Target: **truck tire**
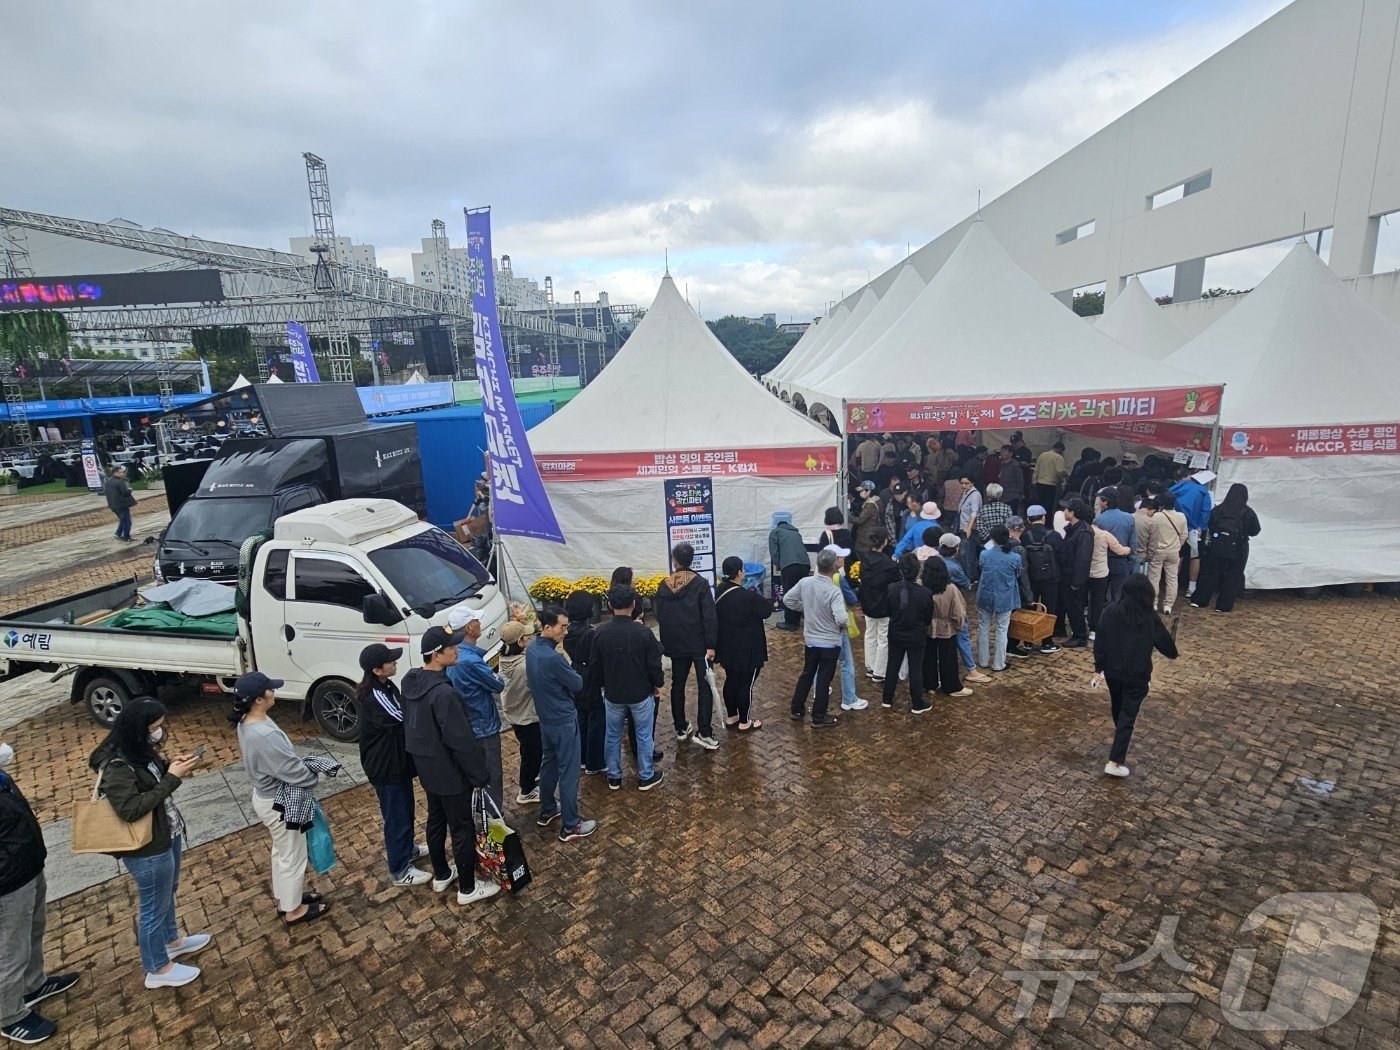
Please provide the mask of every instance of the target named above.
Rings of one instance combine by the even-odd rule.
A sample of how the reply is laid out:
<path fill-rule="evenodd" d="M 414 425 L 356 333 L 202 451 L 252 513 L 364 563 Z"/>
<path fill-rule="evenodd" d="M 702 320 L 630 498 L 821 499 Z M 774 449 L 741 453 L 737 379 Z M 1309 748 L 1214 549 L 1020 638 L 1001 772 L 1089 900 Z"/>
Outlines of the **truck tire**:
<path fill-rule="evenodd" d="M 358 740 L 360 728 L 360 705 L 355 693 L 355 686 L 342 679 L 329 679 L 316 686 L 312 693 L 310 702 L 313 716 L 323 732 L 337 741 L 350 742 Z"/>
<path fill-rule="evenodd" d="M 83 689 L 83 702 L 94 722 L 105 728 L 111 728 L 119 714 L 132 699 L 132 694 L 125 683 L 115 677 L 99 676 L 88 680 Z"/>

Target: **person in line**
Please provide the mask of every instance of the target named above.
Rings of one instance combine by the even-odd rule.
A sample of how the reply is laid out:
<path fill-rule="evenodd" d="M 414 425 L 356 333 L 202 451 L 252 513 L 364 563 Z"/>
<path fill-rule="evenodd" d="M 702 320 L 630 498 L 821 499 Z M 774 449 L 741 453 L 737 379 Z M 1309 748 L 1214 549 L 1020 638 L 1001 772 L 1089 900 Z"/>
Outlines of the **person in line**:
<path fill-rule="evenodd" d="M 1169 659 L 1177 659 L 1178 652 L 1174 637 L 1154 611 L 1155 593 L 1150 581 L 1139 573 L 1126 581 L 1119 600 L 1108 607 L 1100 621 L 1094 644 L 1095 686 L 1107 682 L 1115 731 L 1105 775 L 1124 778 L 1131 772 L 1125 763 L 1139 710 L 1149 691 L 1154 649 Z"/>
<path fill-rule="evenodd" d="M 920 565 L 916 556 L 911 553 L 903 556 L 898 563 L 900 578 L 889 590 L 890 618 L 887 667 L 885 671 L 881 704 L 884 709 L 892 708 L 900 667 L 907 657 L 911 712 L 917 714 L 925 713 L 933 707 L 924 696 L 923 660 L 933 614 L 933 600 L 928 590 L 917 582 L 920 572 Z"/>
<path fill-rule="evenodd" d="M 865 620 L 864 657 L 867 677 L 877 684 L 883 683 L 886 665 L 888 661 L 889 587 L 899 579 L 898 567 L 888 552 L 890 542 L 888 536 L 882 534 L 875 537 L 873 547 L 861 557 L 858 596 Z"/>
<path fill-rule="evenodd" d="M 1214 598 L 1217 612 L 1229 613 L 1244 587 L 1244 574 L 1248 557 L 1250 539 L 1260 534 L 1261 525 L 1256 513 L 1248 504 L 1248 490 L 1244 484 L 1236 483 L 1231 485 L 1223 501 L 1212 510 L 1208 524 L 1209 540 L 1197 590 L 1191 601 L 1192 608 L 1208 608 Z"/>
<path fill-rule="evenodd" d="M 1021 551 L 1030 585 L 1032 602 L 1044 605 L 1047 613 L 1058 617 L 1061 563 L 1060 550 L 1065 540 L 1046 524 L 1046 508 L 1035 503 L 1027 509 L 1028 526 L 1021 538 Z M 1040 646 L 1040 653 L 1048 654 L 1059 652 L 1061 648 L 1048 636 Z"/>
<path fill-rule="evenodd" d="M 856 464 L 863 479 L 873 482 L 881 460 L 882 448 L 880 443 L 873 434 L 869 434 L 855 447 Z"/>
<path fill-rule="evenodd" d="M 356 690 L 361 716 L 359 747 L 362 767 L 377 796 L 384 828 L 385 852 L 391 884 L 398 886 L 417 886 L 431 881 L 431 875 L 413 864 L 414 860 L 428 855 L 427 847 L 414 842 L 415 816 L 414 780 L 416 775 L 413 761 L 405 749 L 402 698 L 394 679 L 403 649 L 374 642 L 361 651 L 358 661 L 364 675 Z"/>
<path fill-rule="evenodd" d="M 1093 641 L 1099 617 L 1110 600 L 1111 578 L 1111 556 L 1116 555 L 1125 557 L 1131 553 L 1131 546 L 1121 544 L 1113 533 L 1098 526 L 1096 518 L 1091 528 L 1093 542 L 1089 575 L 1088 592 L 1089 607 L 1088 614 L 1089 640 Z"/>
<path fill-rule="evenodd" d="M 727 729 L 748 732 L 762 728 L 762 721 L 752 717 L 752 696 L 757 677 L 768 657 L 764 623 L 772 613 L 772 605 L 756 592 L 744 587 L 744 562 L 740 557 L 730 556 L 725 559 L 721 567 L 724 578 L 716 590 L 715 601 L 717 624 L 716 660 L 725 670 L 723 694 L 726 711 L 725 724 Z"/>
<path fill-rule="evenodd" d="M 944 562 L 952 582 L 963 593 L 966 604 L 966 597 L 972 590 L 972 583 L 961 563 L 960 554 L 962 539 L 957 533 L 949 532 L 939 538 L 939 556 Z M 986 684 L 992 681 L 991 677 L 977 669 L 973 654 L 969 624 L 965 620 L 955 639 L 961 665 L 963 669 L 962 681 Z"/>
<path fill-rule="evenodd" d="M 1201 568 L 1202 538 L 1207 532 L 1213 507 L 1213 498 L 1207 486 L 1216 480 L 1216 474 L 1209 470 L 1199 470 L 1182 479 L 1167 490 L 1176 499 L 1176 509 L 1186 517 L 1189 527 L 1187 549 L 1183 554 L 1189 561 L 1187 595 L 1189 600 L 1195 593 Z"/>
<path fill-rule="evenodd" d="M 276 700 L 275 691 L 285 683 L 254 671 L 237 679 L 231 721 L 235 723 L 240 751 L 253 788 L 252 806 L 256 815 L 268 830 L 271 838 L 271 887 L 283 923 L 289 926 L 317 920 L 331 908 L 319 893 L 304 892 L 308 857 L 306 834 L 312 825 L 315 803 L 312 791 L 321 773 L 337 776 L 341 767 L 331 760 L 299 756 L 285 732 L 269 717 Z"/>
<path fill-rule="evenodd" d="M 833 578 L 837 570 L 838 557 L 829 551 L 818 552 L 816 575 L 804 578 L 790 591 L 784 594 L 783 600 L 786 607 L 802 614 L 805 649 L 804 666 L 793 693 L 790 716 L 795 722 L 806 718 L 806 699 L 816 685 L 811 717 L 811 727 L 821 729 L 835 727 L 839 720 L 828 712 L 830 686 L 839 662 L 842 638 L 846 637 L 847 624 L 846 605 L 841 589 Z"/>
<path fill-rule="evenodd" d="M 609 594 L 613 588 L 624 587 L 635 589 L 633 568 L 626 566 L 620 566 L 615 568 L 610 579 Z M 653 705 L 652 737 L 653 741 L 653 766 L 659 765 L 664 757 L 664 750 L 655 746 L 656 736 L 655 727 L 660 708 L 660 703 Z M 636 730 L 629 710 L 625 719 L 629 749 L 635 757 L 637 752 Z M 632 619 L 641 620 L 643 613 L 640 597 L 633 608 Z"/>
<path fill-rule="evenodd" d="M 539 615 L 541 633 L 526 649 L 526 671 L 540 721 L 542 752 L 540 783 L 541 805 L 536 826 L 547 827 L 562 814 L 559 841 L 568 842 L 587 837 L 596 831 L 597 821 L 581 818 L 578 805 L 578 794 L 580 763 L 576 698 L 583 688 L 583 679 L 569 664 L 559 646 L 566 634 L 569 622 L 567 615 L 557 608 L 546 608 Z"/>
<path fill-rule="evenodd" d="M 584 687 L 578 697 L 578 714 L 582 771 L 589 776 L 605 772 L 604 744 L 606 729 L 606 719 L 601 695 L 590 674 L 594 633 L 592 621 L 597 611 L 597 603 L 592 594 L 576 589 L 565 602 L 564 610 L 569 619 L 569 626 L 561 647 L 584 682 Z"/>
<path fill-rule="evenodd" d="M 411 669 L 404 678 L 402 690 L 406 750 L 412 757 L 428 803 L 426 839 L 433 872 L 432 890 L 445 893 L 453 882 L 458 881 L 457 902 L 463 906 L 495 896 L 501 888 L 491 879 L 476 881 L 476 831 L 472 791 L 486 788 L 491 778 L 487 759 L 472 730 L 470 716 L 446 671 L 457 663 L 464 634 L 433 625 L 419 639 L 424 667 Z M 449 862 L 445 844 L 450 833 L 454 858 Z"/>
<path fill-rule="evenodd" d="M 1150 564 L 1152 555 L 1153 529 L 1152 519 L 1160 508 L 1160 492 L 1149 491 L 1142 494 L 1133 513 L 1136 539 L 1133 557 L 1135 569 L 1145 575 L 1150 574 Z"/>
<path fill-rule="evenodd" d="M 1167 492 L 1154 499 L 1150 497 L 1143 499 L 1144 506 L 1153 506 L 1149 542 L 1149 560 L 1146 574 L 1159 597 L 1158 603 L 1164 615 L 1171 616 L 1179 587 L 1181 550 L 1185 547 L 1189 526 L 1184 515 L 1175 509 L 1175 498 Z"/>
<path fill-rule="evenodd" d="M 678 745 L 693 736 L 695 745 L 707 750 L 715 750 L 720 745 L 713 731 L 713 697 L 706 673 L 714 654 L 716 627 L 713 593 L 707 580 L 691 570 L 695 554 L 692 544 L 681 542 L 672 549 L 673 572 L 658 587 L 654 605 L 663 651 L 670 659 L 671 685 L 671 711 Z M 688 722 L 686 712 L 686 684 L 693 669 L 698 694 L 697 723 Z"/>
<path fill-rule="evenodd" d="M 117 526 L 113 536 L 123 542 L 130 542 L 132 525 L 131 510 L 138 503 L 127 480 L 125 466 L 118 465 L 112 468 L 110 475 L 104 484 L 104 494 L 106 503 L 117 519 Z"/>
<path fill-rule="evenodd" d="M 1067 523 L 1060 549 L 1060 579 L 1059 614 L 1067 623 L 1067 638 L 1062 648 L 1083 648 L 1088 645 L 1089 629 L 1086 614 L 1090 573 L 1094 551 L 1095 539 L 1092 524 L 1092 514 L 1086 502 L 1077 497 L 1069 499 L 1064 509 Z"/>
<path fill-rule="evenodd" d="M 1026 496 L 1025 472 L 1015 457 L 1015 451 L 1011 444 L 1003 445 L 999 452 L 1000 470 L 997 480 L 1002 490 L 1001 497 L 1010 508 L 1012 513 L 1018 513 L 1025 506 Z"/>
<path fill-rule="evenodd" d="M 1021 589 L 1020 585 L 1021 557 L 1012 544 L 1008 528 L 1004 525 L 993 526 L 990 536 L 991 545 L 982 551 L 979 558 L 981 571 L 977 595 L 978 616 L 977 629 L 977 653 L 979 667 L 997 672 L 1006 670 L 1007 638 L 1011 612 L 1021 606 Z"/>
<path fill-rule="evenodd" d="M 796 586 L 800 580 L 811 573 L 810 559 L 801 534 L 792 523 L 791 512 L 777 511 L 772 514 L 772 527 L 768 539 L 768 548 L 772 567 L 779 574 L 781 594 L 785 594 Z M 783 622 L 777 625 L 781 629 L 794 632 L 800 629 L 800 616 L 790 609 L 785 608 Z"/>
<path fill-rule="evenodd" d="M 622 785 L 621 741 L 624 719 L 630 715 L 638 740 L 635 751 L 640 790 L 647 791 L 661 782 L 665 774 L 652 763 L 651 727 L 655 724 L 654 709 L 659 702 L 664 679 L 661 645 L 653 633 L 634 617 L 634 611 L 640 603 L 634 588 L 620 584 L 607 593 L 612 616 L 595 631 L 590 674 L 602 698 L 606 717 L 605 760 L 609 790 L 619 790 Z M 771 604 L 755 593 L 755 598 L 771 612 Z"/>
<path fill-rule="evenodd" d="M 874 481 L 863 481 L 858 488 L 857 493 L 859 506 L 853 518 L 854 548 L 860 558 L 873 549 L 877 538 L 882 535 L 889 539 L 881 518 L 879 499 L 875 497 Z"/>
<path fill-rule="evenodd" d="M 844 514 L 839 507 L 829 507 L 824 514 L 824 529 L 820 535 L 818 542 L 820 546 L 834 545 L 850 549 L 854 542 L 852 529 L 846 526 Z"/>
<path fill-rule="evenodd" d="M 960 590 L 952 583 L 946 563 L 940 558 L 931 558 L 922 565 L 920 583 L 932 595 L 933 609 L 923 664 L 923 684 L 926 689 L 953 697 L 971 696 L 973 691 L 962 684 L 959 678 L 956 636 L 966 623 L 966 606 Z"/>
<path fill-rule="evenodd" d="M 503 812 L 503 770 L 500 733 L 502 729 L 499 707 L 495 698 L 505 687 L 504 681 L 487 666 L 485 651 L 476 645 L 482 632 L 483 613 L 479 610 L 460 605 L 448 611 L 447 630 L 462 635 L 457 660 L 446 668 L 446 675 L 466 708 L 473 734 L 485 759 L 488 772 L 488 781 L 484 788 L 499 812 Z"/>
<path fill-rule="evenodd" d="M 533 625 L 510 620 L 501 630 L 502 652 L 498 674 L 506 684 L 500 695 L 502 711 L 516 738 L 519 752 L 519 792 L 516 799 L 517 805 L 536 805 L 540 802 L 538 788 L 542 750 L 539 720 L 529 688 L 528 678 L 524 666 L 524 646 L 534 634 Z"/>
<path fill-rule="evenodd" d="M 822 548 L 838 557 L 835 579 L 840 588 L 847 608 L 848 630 L 842 635 L 840 661 L 841 687 L 841 709 L 845 711 L 865 710 L 869 703 L 857 695 L 854 654 L 850 636 L 850 624 L 854 622 L 854 613 L 859 610 L 858 594 L 852 589 L 845 576 L 845 560 L 852 552 L 848 549 L 833 544 Z"/>
<path fill-rule="evenodd" d="M 893 552 L 893 557 L 897 560 L 907 553 L 911 553 L 922 543 L 925 530 L 937 524 L 941 515 L 938 505 L 933 502 L 925 502 L 920 506 L 916 517 L 910 520 Z"/>
<path fill-rule="evenodd" d="M 944 532 L 939 525 L 930 525 L 923 530 L 920 544 L 913 552 L 921 565 L 930 558 L 938 554 L 938 545 Z"/>
<path fill-rule="evenodd" d="M 1108 601 L 1116 600 L 1124 581 L 1134 569 L 1133 554 L 1137 544 L 1136 523 L 1134 519 L 1135 501 L 1133 490 L 1126 484 L 1115 488 L 1105 489 L 1099 493 L 1100 509 L 1095 522 L 1097 527 L 1111 533 L 1121 546 L 1127 550 L 1125 554 L 1110 553 L 1107 558 L 1108 580 Z"/>
<path fill-rule="evenodd" d="M 39 1043 L 55 1035 L 59 1025 L 38 1013 L 35 1007 L 43 1000 L 70 990 L 80 978 L 76 973 L 45 975 L 43 940 L 46 928 L 46 848 L 41 829 L 29 804 L 8 770 L 16 754 L 0 731 L 0 1037 L 24 1044 Z"/>
<path fill-rule="evenodd" d="M 116 855 L 137 886 L 139 901 L 137 936 L 146 988 L 177 987 L 190 983 L 201 975 L 199 968 L 175 962 L 177 958 L 202 950 L 212 940 L 208 934 L 179 935 L 175 905 L 187 826 L 172 796 L 201 761 L 193 754 L 167 760 L 160 754 L 165 736 L 165 707 L 153 699 L 133 699 L 122 709 L 107 737 L 91 754 L 88 767 L 99 773 L 100 791 L 120 819 L 130 824 L 149 814 L 152 818 L 152 839 L 146 846 Z"/>

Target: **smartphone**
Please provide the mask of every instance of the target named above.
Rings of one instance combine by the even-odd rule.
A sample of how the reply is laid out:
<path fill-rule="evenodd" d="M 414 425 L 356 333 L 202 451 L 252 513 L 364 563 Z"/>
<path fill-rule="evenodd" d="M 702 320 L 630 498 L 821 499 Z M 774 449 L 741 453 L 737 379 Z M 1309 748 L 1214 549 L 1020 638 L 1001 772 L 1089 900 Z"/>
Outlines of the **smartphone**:
<path fill-rule="evenodd" d="M 202 759 L 206 751 L 207 745 L 201 743 L 194 753 L 194 757 L 197 759 Z"/>

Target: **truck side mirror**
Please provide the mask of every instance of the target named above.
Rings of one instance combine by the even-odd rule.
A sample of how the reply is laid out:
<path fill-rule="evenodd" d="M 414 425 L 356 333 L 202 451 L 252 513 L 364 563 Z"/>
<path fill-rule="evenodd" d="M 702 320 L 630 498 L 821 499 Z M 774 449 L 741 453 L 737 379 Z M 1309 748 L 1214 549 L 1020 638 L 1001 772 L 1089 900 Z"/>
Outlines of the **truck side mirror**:
<path fill-rule="evenodd" d="M 389 602 L 383 594 L 375 593 L 365 597 L 362 602 L 362 610 L 364 621 L 368 623 L 392 627 L 402 622 L 403 617 Z"/>

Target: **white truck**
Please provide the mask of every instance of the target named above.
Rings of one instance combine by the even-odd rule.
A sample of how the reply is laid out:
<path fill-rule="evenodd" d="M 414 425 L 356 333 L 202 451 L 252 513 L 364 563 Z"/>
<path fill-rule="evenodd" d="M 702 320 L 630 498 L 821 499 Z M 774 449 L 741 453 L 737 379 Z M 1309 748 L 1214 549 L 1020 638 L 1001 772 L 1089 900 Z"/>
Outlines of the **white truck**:
<path fill-rule="evenodd" d="M 399 676 L 422 664 L 417 641 L 430 625 L 446 626 L 449 609 L 463 603 L 482 612 L 483 632 L 478 642 L 494 666 L 501 648 L 499 637 L 508 615 L 507 603 L 486 569 L 454 539 L 397 502 L 381 499 L 351 499 L 312 507 L 278 518 L 269 537 L 255 537 L 244 544 L 236 600 L 236 631 L 224 636 L 178 630 L 150 630 L 103 626 L 104 613 L 131 606 L 138 594 L 134 581 L 97 589 L 0 620 L 0 679 L 38 669 L 72 676 L 71 701 L 82 701 L 95 721 L 108 727 L 128 700 L 174 686 L 219 695 L 230 692 L 237 677 L 254 669 L 286 682 L 278 695 L 303 704 L 327 734 L 342 741 L 358 738 L 360 716 L 354 688 L 361 675 L 357 654 L 374 641 L 404 649 Z"/>

